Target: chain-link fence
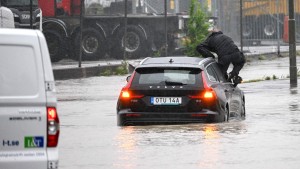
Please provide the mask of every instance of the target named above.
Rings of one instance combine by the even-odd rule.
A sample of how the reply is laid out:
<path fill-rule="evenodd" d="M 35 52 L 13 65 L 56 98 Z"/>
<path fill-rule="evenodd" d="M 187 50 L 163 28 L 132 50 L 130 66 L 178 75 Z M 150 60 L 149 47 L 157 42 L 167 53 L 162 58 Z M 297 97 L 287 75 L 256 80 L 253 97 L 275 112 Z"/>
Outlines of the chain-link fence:
<path fill-rule="evenodd" d="M 243 46 L 245 51 L 259 53 L 287 51 L 288 49 L 288 1 L 286 0 L 223 0 L 221 1 L 213 1 L 216 9 L 216 14 L 218 18 L 218 25 L 221 30 L 226 34 L 230 36 L 239 44 L 241 41 L 241 30 L 242 32 L 242 38 Z M 295 9 L 296 31 L 296 36 L 297 42 L 300 42 L 300 0 L 295 0 L 294 11 Z M 240 17 L 242 13 L 242 17 Z"/>

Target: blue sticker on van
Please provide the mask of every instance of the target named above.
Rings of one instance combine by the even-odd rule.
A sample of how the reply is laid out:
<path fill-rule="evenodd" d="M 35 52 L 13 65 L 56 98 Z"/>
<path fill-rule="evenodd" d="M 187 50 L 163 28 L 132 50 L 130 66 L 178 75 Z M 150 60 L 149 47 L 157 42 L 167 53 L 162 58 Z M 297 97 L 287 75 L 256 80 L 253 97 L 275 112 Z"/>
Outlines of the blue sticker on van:
<path fill-rule="evenodd" d="M 25 149 L 26 148 L 43 148 L 44 146 L 44 137 L 39 136 L 37 137 L 25 137 L 24 142 Z"/>

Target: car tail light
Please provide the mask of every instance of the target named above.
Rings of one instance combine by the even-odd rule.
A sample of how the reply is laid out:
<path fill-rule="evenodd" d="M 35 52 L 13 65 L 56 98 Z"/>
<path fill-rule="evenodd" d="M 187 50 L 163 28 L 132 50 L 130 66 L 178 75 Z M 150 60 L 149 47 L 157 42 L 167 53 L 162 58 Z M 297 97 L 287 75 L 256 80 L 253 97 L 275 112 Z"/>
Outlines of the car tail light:
<path fill-rule="evenodd" d="M 58 143 L 59 133 L 60 130 L 59 125 L 59 120 L 57 112 L 55 107 L 47 107 L 47 122 L 48 120 L 47 129 L 47 147 L 56 147 Z"/>
<path fill-rule="evenodd" d="M 208 114 L 191 114 L 192 117 L 208 117 Z"/>
<path fill-rule="evenodd" d="M 130 91 L 127 90 L 129 89 L 123 88 L 121 92 L 121 99 L 136 99 L 144 97 L 144 95 L 137 95 L 133 93 Z"/>
<path fill-rule="evenodd" d="M 129 91 L 129 89 L 133 80 L 133 78 L 135 74 L 135 71 L 133 74 L 126 85 L 126 86 L 123 87 L 120 94 L 119 98 L 124 100 L 125 98 L 125 100 L 128 99 L 135 99 L 144 97 L 144 95 L 139 95 L 135 94 L 131 91 Z"/>
<path fill-rule="evenodd" d="M 188 96 L 192 99 L 200 99 L 206 102 L 212 102 L 216 100 L 216 94 L 213 89 L 209 86 L 208 86 L 205 76 L 204 72 L 202 72 L 202 76 L 204 89 L 202 92 L 196 95 L 190 95 Z"/>
<path fill-rule="evenodd" d="M 121 93 L 121 97 L 124 98 L 130 98 L 130 95 L 128 91 L 123 91 L 122 89 Z"/>
<path fill-rule="evenodd" d="M 126 114 L 126 117 L 140 117 L 142 115 L 137 113 L 132 113 L 130 114 Z"/>

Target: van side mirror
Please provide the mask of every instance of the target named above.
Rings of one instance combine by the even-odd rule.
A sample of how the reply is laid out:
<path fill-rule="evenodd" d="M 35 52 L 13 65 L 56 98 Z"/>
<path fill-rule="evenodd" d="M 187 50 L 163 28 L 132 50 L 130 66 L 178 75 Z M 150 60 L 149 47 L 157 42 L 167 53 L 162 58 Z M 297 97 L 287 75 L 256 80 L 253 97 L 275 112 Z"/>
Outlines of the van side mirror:
<path fill-rule="evenodd" d="M 130 76 L 127 76 L 126 80 L 128 83 L 131 77 L 131 75 L 129 75 Z"/>

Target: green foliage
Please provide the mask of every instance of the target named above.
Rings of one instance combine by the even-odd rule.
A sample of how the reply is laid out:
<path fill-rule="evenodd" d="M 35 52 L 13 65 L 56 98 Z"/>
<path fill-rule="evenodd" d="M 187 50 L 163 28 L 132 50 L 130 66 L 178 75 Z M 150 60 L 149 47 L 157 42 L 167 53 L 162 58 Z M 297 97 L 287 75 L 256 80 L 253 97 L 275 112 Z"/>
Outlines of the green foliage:
<path fill-rule="evenodd" d="M 188 21 L 188 26 L 187 39 L 185 45 L 186 49 L 186 53 L 185 54 L 189 56 L 201 56 L 196 50 L 196 46 L 202 42 L 203 41 L 204 41 L 208 34 L 209 33 L 208 30 L 209 25 L 207 21 L 207 17 L 200 3 L 196 0 L 192 0 L 189 12 L 189 15 L 190 17 Z"/>
<path fill-rule="evenodd" d="M 251 79 L 253 80 L 248 80 L 242 82 L 244 83 L 250 83 L 263 81 L 263 79 Z"/>
<path fill-rule="evenodd" d="M 122 66 L 118 66 L 115 71 L 115 75 L 124 75 L 128 73 L 127 66 L 127 62 L 125 61 L 123 61 L 121 65 Z"/>
<path fill-rule="evenodd" d="M 258 60 L 266 60 L 266 56 L 264 55 L 260 55 L 258 58 Z"/>
<path fill-rule="evenodd" d="M 265 76 L 265 80 L 271 80 L 271 77 L 267 76 L 266 78 Z"/>
<path fill-rule="evenodd" d="M 120 66 L 116 67 L 115 69 L 109 68 L 100 73 L 100 76 L 106 76 L 119 75 L 123 75 L 128 74 L 127 65 L 128 65 L 126 61 L 123 61 Z"/>

